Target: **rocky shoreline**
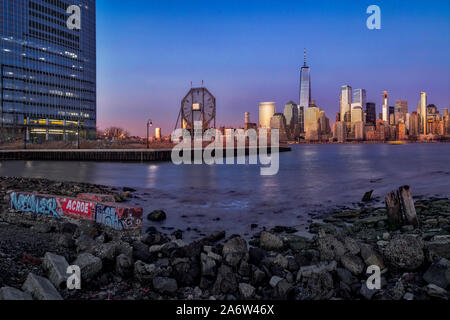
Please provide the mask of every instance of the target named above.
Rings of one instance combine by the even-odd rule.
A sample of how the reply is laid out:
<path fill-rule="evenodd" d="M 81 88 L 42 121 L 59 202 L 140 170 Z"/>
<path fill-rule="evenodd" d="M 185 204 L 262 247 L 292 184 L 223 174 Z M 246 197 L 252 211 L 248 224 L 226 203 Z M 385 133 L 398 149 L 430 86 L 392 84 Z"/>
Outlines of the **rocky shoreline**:
<path fill-rule="evenodd" d="M 258 233 L 248 242 L 242 237 L 221 232 L 191 243 L 184 243 L 182 229 L 167 234 L 157 228 L 158 222 L 140 234 L 117 232 L 95 224 L 29 216 L 8 210 L 7 191 L 14 190 L 62 195 L 73 197 L 80 193 L 97 193 L 114 195 L 117 201 L 126 201 L 133 193 L 132 189 L 119 189 L 87 184 L 48 181 L 44 179 L 0 178 L 0 299 L 131 300 L 153 300 L 168 299 L 191 300 L 288 300 L 411 300 L 450 299 L 450 198 L 419 200 L 415 202 L 420 227 L 405 225 L 398 230 L 391 230 L 388 225 L 386 208 L 376 206 L 370 201 L 362 203 L 359 209 L 334 212 L 320 223 L 312 223 L 309 228 L 312 239 L 298 236 L 295 229 L 282 226 Z M 82 268 L 82 290 L 68 290 L 65 286 L 65 275 L 60 272 L 65 265 L 78 265 Z M 381 290 L 368 290 L 366 283 L 368 277 L 367 268 L 374 265 L 379 266 L 381 273 Z M 164 219 L 165 212 L 156 212 L 150 215 L 154 220 Z"/>

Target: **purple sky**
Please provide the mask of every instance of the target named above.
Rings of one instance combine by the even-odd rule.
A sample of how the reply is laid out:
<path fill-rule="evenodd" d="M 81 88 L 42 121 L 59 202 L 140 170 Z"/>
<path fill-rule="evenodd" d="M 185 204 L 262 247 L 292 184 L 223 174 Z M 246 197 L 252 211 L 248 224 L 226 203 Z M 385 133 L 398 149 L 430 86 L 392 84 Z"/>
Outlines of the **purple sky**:
<path fill-rule="evenodd" d="M 299 71 L 303 61 L 303 48 L 307 48 L 312 75 L 312 97 L 333 123 L 338 110 L 340 86 L 348 84 L 354 88 L 366 88 L 368 101 L 377 103 L 377 112 L 381 112 L 381 95 L 384 90 L 389 90 L 391 106 L 398 99 L 408 100 L 410 112 L 416 110 L 420 91 L 428 92 L 429 102 L 437 105 L 440 110 L 450 106 L 450 5 L 448 0 L 418 1 L 281 1 L 143 1 L 97 0 L 98 48 L 98 122 L 100 129 L 113 125 L 124 127 L 134 135 L 145 136 L 145 127 L 148 117 L 167 135 L 173 130 L 180 107 L 181 100 L 190 88 L 190 81 L 199 86 L 203 79 L 207 88 L 216 96 L 218 125 L 243 126 L 244 111 L 249 111 L 253 122 L 258 122 L 258 103 L 264 101 L 276 101 L 278 112 L 283 112 L 285 102 L 298 100 Z M 380 5 L 382 15 L 382 29 L 371 31 L 366 28 L 366 8 L 372 4 Z"/>

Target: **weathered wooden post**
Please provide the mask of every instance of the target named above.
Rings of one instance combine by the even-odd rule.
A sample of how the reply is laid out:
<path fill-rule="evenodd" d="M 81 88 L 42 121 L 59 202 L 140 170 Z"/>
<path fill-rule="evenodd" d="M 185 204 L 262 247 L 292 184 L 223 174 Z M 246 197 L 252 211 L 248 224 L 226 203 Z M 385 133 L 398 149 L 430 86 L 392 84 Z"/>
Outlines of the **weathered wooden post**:
<path fill-rule="evenodd" d="M 387 195 L 385 199 L 388 218 L 388 224 L 390 229 L 393 230 L 399 229 L 402 225 L 402 214 L 400 200 L 398 194 L 394 191 L 393 191 Z"/>
<path fill-rule="evenodd" d="M 411 191 L 409 186 L 404 186 L 399 188 L 399 198 L 400 198 L 404 214 L 409 225 L 413 225 L 415 228 L 419 227 L 419 224 L 413 198 L 412 199 Z"/>

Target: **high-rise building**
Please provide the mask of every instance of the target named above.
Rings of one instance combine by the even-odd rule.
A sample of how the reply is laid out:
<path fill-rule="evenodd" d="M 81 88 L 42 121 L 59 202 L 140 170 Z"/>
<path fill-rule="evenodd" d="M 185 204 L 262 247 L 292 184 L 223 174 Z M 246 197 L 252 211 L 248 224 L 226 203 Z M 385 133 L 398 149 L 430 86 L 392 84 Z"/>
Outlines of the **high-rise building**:
<path fill-rule="evenodd" d="M 259 127 L 262 128 L 270 128 L 270 123 L 271 119 L 275 113 L 276 111 L 276 106 L 275 102 L 261 102 L 259 108 Z"/>
<path fill-rule="evenodd" d="M 161 128 L 155 128 L 155 139 L 160 140 L 161 140 L 162 137 Z"/>
<path fill-rule="evenodd" d="M 419 135 L 420 133 L 420 128 L 419 124 L 420 122 L 419 115 L 417 112 L 413 112 L 410 116 L 409 123 L 409 135 L 413 137 L 415 137 Z"/>
<path fill-rule="evenodd" d="M 57 0 L 0 0 L 0 37 L 1 49 L 0 53 L 1 71 L 1 125 L 3 134 L 24 136 L 28 139 L 39 140 L 63 140 L 75 137 L 96 138 L 96 0 L 79 0 L 72 2 Z"/>
<path fill-rule="evenodd" d="M 285 106 L 284 111 L 284 115 L 286 119 L 286 123 L 290 128 L 294 128 L 298 123 L 299 119 L 298 114 L 298 107 L 296 103 L 292 101 L 289 101 Z"/>
<path fill-rule="evenodd" d="M 366 90 L 364 89 L 357 89 L 353 91 L 353 98 L 352 107 L 355 106 L 359 106 L 362 108 L 364 108 L 366 104 Z"/>
<path fill-rule="evenodd" d="M 382 120 L 385 121 L 389 122 L 389 103 L 388 99 L 389 95 L 387 91 L 384 91 L 383 94 L 382 112 Z"/>
<path fill-rule="evenodd" d="M 299 104 L 298 106 L 299 110 L 299 125 L 302 131 L 304 130 L 305 126 L 304 124 L 306 108 L 310 107 L 311 101 L 311 78 L 310 67 L 307 66 L 306 61 L 306 49 L 304 55 L 304 64 L 302 68 L 301 67 L 300 81 Z"/>
<path fill-rule="evenodd" d="M 341 121 L 346 122 L 350 122 L 351 120 L 351 113 L 352 93 L 352 89 L 350 86 L 346 85 L 341 87 L 340 102 L 340 109 Z"/>
<path fill-rule="evenodd" d="M 312 105 L 306 109 L 305 116 L 305 127 L 306 139 L 309 140 L 318 140 L 319 130 L 319 125 L 318 121 L 319 117 L 319 109 L 316 105 Z"/>
<path fill-rule="evenodd" d="M 420 95 L 420 114 L 421 132 L 425 135 L 429 134 L 428 133 L 427 130 L 427 95 L 425 92 L 421 92 Z"/>
<path fill-rule="evenodd" d="M 389 109 L 389 117 L 388 115 L 389 120 L 389 124 L 391 125 L 395 125 L 395 108 L 394 106 L 390 106 Z"/>
<path fill-rule="evenodd" d="M 286 120 L 284 114 L 280 113 L 276 113 L 271 117 L 270 124 L 270 129 L 275 129 L 279 130 L 279 140 L 282 141 L 287 141 L 288 139 L 288 133 L 286 124 Z"/>
<path fill-rule="evenodd" d="M 376 104 L 371 102 L 367 102 L 369 103 L 366 103 L 366 123 L 371 123 L 369 124 L 375 125 L 376 123 Z"/>

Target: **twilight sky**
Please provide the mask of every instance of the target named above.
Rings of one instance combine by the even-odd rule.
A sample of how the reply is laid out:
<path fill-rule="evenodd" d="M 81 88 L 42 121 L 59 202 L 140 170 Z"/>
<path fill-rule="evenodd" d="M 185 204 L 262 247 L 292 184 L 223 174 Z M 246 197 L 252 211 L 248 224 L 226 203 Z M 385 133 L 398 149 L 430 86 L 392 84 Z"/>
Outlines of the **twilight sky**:
<path fill-rule="evenodd" d="M 389 90 L 391 106 L 398 99 L 408 100 L 410 112 L 416 110 L 420 90 L 428 93 L 428 102 L 436 104 L 440 110 L 450 106 L 450 2 L 446 0 L 419 1 L 411 0 L 354 0 L 303 0 L 287 1 L 263 0 L 257 1 L 235 0 L 158 0 L 97 0 L 98 120 L 99 128 L 115 125 L 127 128 L 132 134 L 144 136 L 147 118 L 151 118 L 156 127 L 162 127 L 164 136 L 174 129 L 181 101 L 190 88 L 190 81 L 199 86 L 202 80 L 217 99 L 218 126 L 243 126 L 244 112 L 249 110 L 252 122 L 258 122 L 258 102 L 271 101 L 277 102 L 277 112 L 283 112 L 284 104 L 290 100 L 298 102 L 299 71 L 303 61 L 303 48 L 307 48 L 312 77 L 312 97 L 333 123 L 338 110 L 340 86 L 348 84 L 354 88 L 366 88 L 368 101 L 377 102 L 377 112 L 381 112 L 382 90 Z M 381 7 L 382 30 L 368 30 L 366 8 L 373 3 Z"/>

